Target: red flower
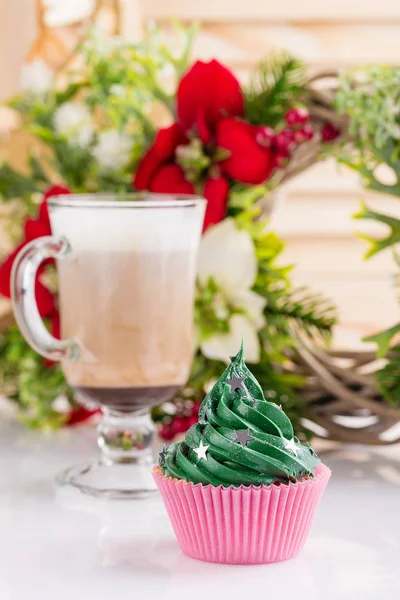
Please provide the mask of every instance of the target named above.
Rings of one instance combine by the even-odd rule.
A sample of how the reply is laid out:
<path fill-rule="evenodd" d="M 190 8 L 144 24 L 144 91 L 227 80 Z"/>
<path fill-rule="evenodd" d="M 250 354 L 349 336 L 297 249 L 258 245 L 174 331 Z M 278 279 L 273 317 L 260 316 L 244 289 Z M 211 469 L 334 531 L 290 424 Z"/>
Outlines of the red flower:
<path fill-rule="evenodd" d="M 35 288 L 36 300 L 39 312 L 43 318 L 51 315 L 55 309 L 55 301 L 53 296 L 49 290 L 42 284 L 38 278 L 36 279 Z M 11 298 L 10 280 L 12 267 L 15 259 L 19 252 L 25 245 L 25 243 L 21 243 L 4 261 L 0 268 L 0 294 L 8 298 Z"/>
<path fill-rule="evenodd" d="M 24 237 L 23 241 L 4 261 L 0 267 L 0 294 L 8 298 L 11 298 L 10 281 L 11 270 L 15 259 L 21 249 L 29 242 L 35 239 L 51 234 L 51 230 L 47 204 L 47 199 L 51 196 L 70 193 L 69 189 L 59 186 L 53 186 L 44 194 L 44 198 L 39 208 L 38 219 L 28 218 L 24 226 Z M 40 269 L 35 285 L 36 300 L 39 311 L 42 317 L 50 317 L 55 310 L 55 300 L 52 294 L 40 281 L 39 277 L 42 269 Z"/>
<path fill-rule="evenodd" d="M 17 246 L 9 256 L 5 259 L 0 268 L 0 294 L 8 298 L 12 297 L 11 296 L 10 281 L 11 272 L 14 261 L 20 250 L 24 247 L 24 243 Z"/>
<path fill-rule="evenodd" d="M 138 190 L 151 190 L 150 186 L 152 178 L 158 169 L 169 162 L 173 163 L 175 151 L 179 145 L 187 143 L 187 138 L 177 123 L 172 126 L 159 130 L 155 138 L 154 142 L 141 161 L 134 177 L 133 183 Z"/>
<path fill-rule="evenodd" d="M 52 316 L 51 319 L 51 332 L 53 336 L 57 339 L 61 339 L 60 324 L 60 315 L 58 311 L 55 311 Z"/>
<path fill-rule="evenodd" d="M 136 189 L 160 193 L 194 194 L 197 188 L 192 182 L 187 180 L 184 169 L 176 162 L 176 149 L 180 146 L 189 144 L 194 132 L 198 135 L 205 146 L 202 151 L 213 160 L 218 140 L 219 125 L 223 120 L 235 127 L 243 123 L 232 117 L 243 115 L 244 109 L 243 95 L 239 83 L 231 72 L 214 60 L 209 63 L 197 62 L 183 77 L 179 85 L 177 96 L 177 108 L 178 122 L 158 132 L 153 144 L 142 159 L 133 180 Z M 204 183 L 203 194 L 208 201 L 205 218 L 204 230 L 223 219 L 226 215 L 229 184 L 223 174 L 214 177 L 215 163 L 208 172 L 198 173 Z M 258 145 L 251 137 L 252 149 L 250 160 L 257 160 L 250 178 L 252 182 L 256 175 L 257 183 L 267 177 L 271 170 L 270 152 Z M 222 163 L 224 173 L 246 183 L 249 177 L 242 179 L 231 173 L 229 167 L 231 158 Z M 232 152 L 242 152 L 240 148 L 228 143 L 225 147 Z M 266 174 L 261 180 L 260 171 Z M 235 155 L 236 162 L 242 160 Z M 260 168 L 261 156 L 263 163 Z"/>
<path fill-rule="evenodd" d="M 91 410 L 88 409 L 83 406 L 78 406 L 71 411 L 68 415 L 66 425 L 71 426 L 77 425 L 87 420 L 99 412 L 99 409 Z"/>
<path fill-rule="evenodd" d="M 182 168 L 175 164 L 171 163 L 163 166 L 156 172 L 149 185 L 149 191 L 157 193 L 186 194 L 195 194 L 193 184 L 186 180 Z"/>
<path fill-rule="evenodd" d="M 219 223 L 226 216 L 227 208 L 227 202 L 229 189 L 229 185 L 227 181 L 224 177 L 220 176 L 214 179 L 210 177 L 206 180 L 204 188 L 204 195 L 207 200 L 207 205 L 204 222 L 203 231 L 204 231 L 210 226 Z"/>
<path fill-rule="evenodd" d="M 72 192 L 67 188 L 63 186 L 56 185 L 49 188 L 44 194 L 43 201 L 40 206 L 39 211 L 39 221 L 48 225 L 49 230 L 51 234 L 50 222 L 48 210 L 47 201 L 50 197 L 61 195 L 68 195 Z"/>
<path fill-rule="evenodd" d="M 227 175 L 243 183 L 254 184 L 260 184 L 268 178 L 273 168 L 273 153 L 267 148 L 261 145 L 257 141 L 257 136 L 259 128 L 236 118 L 233 117 L 220 120 L 217 126 L 217 130 L 216 139 L 218 147 L 228 150 L 232 155 L 220 163 L 222 171 Z"/>
<path fill-rule="evenodd" d="M 50 224 L 46 222 L 42 222 L 40 219 L 36 219 L 28 218 L 25 223 L 24 228 L 24 240 L 26 243 L 31 241 L 40 237 L 47 236 L 51 235 L 51 231 Z M 45 205 L 44 201 L 41 205 Z"/>
<path fill-rule="evenodd" d="M 177 95 L 177 109 L 178 121 L 185 131 L 191 130 L 196 124 L 201 138 L 203 142 L 208 142 L 210 137 L 209 132 L 213 133 L 218 122 L 222 117 L 233 116 L 242 116 L 244 112 L 244 101 L 239 82 L 230 71 L 216 60 L 212 60 L 208 64 L 198 60 L 189 71 L 182 78 L 179 85 Z"/>

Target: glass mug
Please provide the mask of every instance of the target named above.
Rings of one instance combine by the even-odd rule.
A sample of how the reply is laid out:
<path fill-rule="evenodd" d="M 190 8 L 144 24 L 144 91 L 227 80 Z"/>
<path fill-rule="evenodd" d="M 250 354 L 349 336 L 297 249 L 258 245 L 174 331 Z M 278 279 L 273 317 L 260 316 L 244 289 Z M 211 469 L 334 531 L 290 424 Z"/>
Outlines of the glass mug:
<path fill-rule="evenodd" d="M 150 407 L 171 399 L 188 380 L 193 354 L 193 311 L 197 256 L 204 216 L 206 200 L 198 197 L 140 193 L 125 196 L 111 195 L 65 195 L 49 198 L 48 205 L 53 235 L 36 239 L 23 248 L 15 261 L 11 277 L 12 298 L 16 320 L 27 342 L 45 358 L 60 361 L 67 381 L 82 399 L 102 408 L 103 418 L 98 428 L 98 444 L 101 450 L 101 460 L 68 469 L 58 477 L 61 483 L 73 485 L 86 493 L 116 497 L 143 496 L 155 489 L 151 475 L 152 454 L 151 449 L 155 429 L 150 416 Z M 42 322 L 35 301 L 35 278 L 41 264 L 48 258 L 55 258 L 57 263 L 62 340 L 55 339 Z"/>

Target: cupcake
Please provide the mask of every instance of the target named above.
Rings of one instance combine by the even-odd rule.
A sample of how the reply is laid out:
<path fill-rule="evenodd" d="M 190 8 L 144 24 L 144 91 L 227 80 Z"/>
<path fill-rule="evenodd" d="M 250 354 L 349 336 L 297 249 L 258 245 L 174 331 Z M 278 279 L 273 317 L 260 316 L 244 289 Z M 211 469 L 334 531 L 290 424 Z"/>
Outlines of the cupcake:
<path fill-rule="evenodd" d="M 279 405 L 266 400 L 259 384 L 245 364 L 242 348 L 201 404 L 198 422 L 187 431 L 183 441 L 171 445 L 159 454 L 159 466 L 152 471 L 161 494 L 179 544 L 184 553 L 191 557 L 210 562 L 234 564 L 255 564 L 276 562 L 292 558 L 300 552 L 305 542 L 321 497 L 330 477 L 330 470 L 322 464 L 310 445 L 304 445 L 295 437 L 291 421 Z"/>

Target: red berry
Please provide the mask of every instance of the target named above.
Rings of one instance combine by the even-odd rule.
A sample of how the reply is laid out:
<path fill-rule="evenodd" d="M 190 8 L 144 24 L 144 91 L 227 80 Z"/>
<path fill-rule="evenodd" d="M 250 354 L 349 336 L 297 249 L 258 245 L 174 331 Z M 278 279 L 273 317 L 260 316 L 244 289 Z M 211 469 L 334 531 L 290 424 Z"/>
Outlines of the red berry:
<path fill-rule="evenodd" d="M 340 130 L 330 123 L 325 123 L 321 131 L 321 136 L 323 141 L 326 142 L 330 142 L 336 139 L 340 134 Z"/>
<path fill-rule="evenodd" d="M 197 414 L 192 414 L 191 416 L 187 418 L 187 429 L 188 429 L 194 425 L 198 422 L 198 418 Z"/>
<path fill-rule="evenodd" d="M 273 129 L 269 127 L 265 126 L 266 127 L 259 127 L 257 132 L 256 135 L 256 141 L 261 145 L 267 148 L 270 148 L 274 141 L 275 135 L 275 133 Z"/>
<path fill-rule="evenodd" d="M 299 125 L 303 125 L 307 122 L 309 118 L 309 114 L 307 110 L 303 107 L 297 107 L 291 109 L 287 112 L 285 116 L 285 120 L 288 126 L 293 127 Z"/>
<path fill-rule="evenodd" d="M 159 434 L 162 439 L 166 441 L 168 441 L 172 440 L 174 436 L 174 432 L 173 432 L 171 427 L 170 424 L 164 424 L 160 429 Z"/>
<path fill-rule="evenodd" d="M 290 130 L 282 130 L 276 135 L 275 140 L 275 145 L 279 153 L 284 153 L 288 152 L 293 148 L 295 144 L 294 139 L 294 132 Z"/>
<path fill-rule="evenodd" d="M 275 155 L 273 161 L 273 167 L 276 168 L 284 168 L 289 164 L 290 160 L 290 154 L 287 152 L 280 152 Z"/>
<path fill-rule="evenodd" d="M 193 414 L 198 415 L 201 404 L 201 402 L 196 402 L 193 407 Z"/>
<path fill-rule="evenodd" d="M 295 141 L 299 144 L 305 141 L 308 141 L 312 139 L 314 135 L 314 131 L 311 125 L 307 124 L 306 124 L 299 130 L 294 132 L 294 137 Z"/>
<path fill-rule="evenodd" d="M 187 429 L 187 423 L 185 418 L 181 417 L 176 417 L 172 422 L 170 426 L 173 433 L 173 435 L 178 435 L 177 434 L 185 432 Z"/>

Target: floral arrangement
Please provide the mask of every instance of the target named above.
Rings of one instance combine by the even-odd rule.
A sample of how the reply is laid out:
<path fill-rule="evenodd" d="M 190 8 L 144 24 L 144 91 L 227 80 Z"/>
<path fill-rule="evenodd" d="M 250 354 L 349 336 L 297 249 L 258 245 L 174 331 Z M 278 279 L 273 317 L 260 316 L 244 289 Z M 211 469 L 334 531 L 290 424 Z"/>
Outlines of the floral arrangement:
<path fill-rule="evenodd" d="M 46 201 L 52 193 L 147 190 L 164 193 L 203 194 L 208 202 L 199 260 L 195 314 L 197 345 L 190 381 L 175 402 L 156 408 L 153 414 L 164 440 L 188 429 L 197 417 L 197 410 L 211 381 L 220 376 L 243 335 L 248 361 L 267 396 L 279 398 L 300 434 L 307 435 L 300 419 L 308 414 L 305 404 L 295 390 L 302 384 L 301 378 L 284 372 L 288 350 L 294 346 L 293 326 L 309 336 L 327 338 L 335 321 L 335 310 L 328 301 L 303 289 L 292 289 L 289 267 L 280 266 L 278 259 L 284 244 L 269 228 L 263 205 L 277 187 L 314 162 L 340 150 L 342 160 L 367 176 L 361 154 L 364 146 L 355 115 L 353 136 L 360 141 L 360 148 L 352 141 L 349 153 L 348 104 L 353 88 L 349 83 L 338 96 L 338 108 L 313 86 L 300 62 L 286 55 L 275 56 L 257 67 L 250 85 L 243 89 L 234 75 L 216 60 L 189 65 L 190 47 L 195 31 L 176 25 L 182 38 L 182 53 L 176 57 L 154 31 L 139 45 L 116 39 L 105 40 L 92 33 L 79 48 L 79 66 L 56 80 L 44 63 L 36 61 L 25 67 L 22 77 L 23 93 L 8 104 L 20 114 L 22 126 L 33 135 L 35 143 L 27 159 L 27 172 L 21 173 L 8 164 L 0 166 L 0 193 L 4 202 L 11 202 L 10 232 L 18 244 L 0 267 L 0 294 L 10 297 L 10 270 L 17 251 L 30 240 L 51 233 Z M 0 334 L 0 364 L 3 392 L 18 403 L 25 421 L 35 427 L 46 427 L 77 422 L 91 415 L 91 411 L 78 406 L 64 379 L 60 366 L 46 362 L 28 347 L 15 325 Z M 55 267 L 50 263 L 40 274 L 35 288 L 39 311 L 55 336 L 60 336 Z M 370 121 L 367 138 L 374 147 L 373 125 Z M 167 81 L 175 80 L 171 91 Z M 359 163 L 353 155 L 358 150 Z"/>

